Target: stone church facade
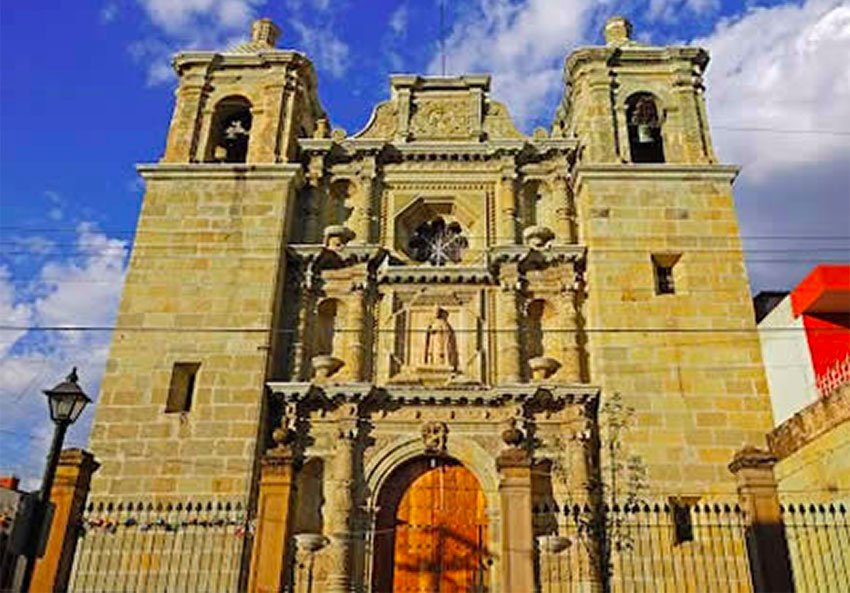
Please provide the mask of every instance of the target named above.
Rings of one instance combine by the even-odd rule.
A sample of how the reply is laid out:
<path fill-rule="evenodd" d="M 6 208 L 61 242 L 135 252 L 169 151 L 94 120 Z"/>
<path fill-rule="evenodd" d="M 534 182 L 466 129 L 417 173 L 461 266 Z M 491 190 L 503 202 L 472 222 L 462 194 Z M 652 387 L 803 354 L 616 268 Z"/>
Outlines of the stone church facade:
<path fill-rule="evenodd" d="M 737 167 L 717 163 L 711 143 L 701 80 L 709 58 L 699 47 L 646 47 L 631 40 L 629 22 L 615 17 L 605 27 L 605 45 L 576 49 L 565 61 L 563 98 L 549 128 L 526 135 L 516 128 L 505 105 L 491 97 L 489 76 L 391 76 L 388 100 L 376 106 L 363 130 L 353 135 L 332 127 L 318 99 L 316 75 L 307 55 L 275 47 L 279 30 L 267 19 L 254 23 L 252 41 L 223 52 L 182 52 L 173 61 L 180 80 L 164 154 L 158 163 L 138 166 L 146 191 L 90 445 L 101 465 L 92 482 L 92 500 L 177 500 L 200 496 L 238 498 L 257 517 L 253 555 L 242 582 L 253 590 L 374 591 L 531 591 L 536 541 L 559 530 L 532 510 L 542 506 L 589 502 L 609 452 L 600 410 L 615 395 L 636 412 L 617 445 L 645 464 L 649 493 L 658 498 L 731 496 L 736 483 L 727 466 L 743 443 L 761 446 L 772 423 L 732 196 Z"/>

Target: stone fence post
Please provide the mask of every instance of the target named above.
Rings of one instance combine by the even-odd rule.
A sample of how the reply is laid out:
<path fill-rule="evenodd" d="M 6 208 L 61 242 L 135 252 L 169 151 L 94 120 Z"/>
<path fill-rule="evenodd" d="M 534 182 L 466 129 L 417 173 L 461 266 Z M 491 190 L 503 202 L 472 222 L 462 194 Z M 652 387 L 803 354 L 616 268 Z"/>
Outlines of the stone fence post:
<path fill-rule="evenodd" d="M 285 570 L 291 518 L 290 513 L 295 474 L 295 458 L 289 446 L 279 446 L 266 453 L 262 459 L 257 512 L 248 588 L 251 593 L 276 593 L 282 590 L 283 578 Z"/>
<path fill-rule="evenodd" d="M 80 449 L 66 449 L 61 452 L 55 480 L 50 493 L 50 500 L 55 506 L 53 517 L 44 556 L 38 559 L 35 565 L 30 590 L 34 592 L 49 591 L 63 592 L 67 591 L 79 534 L 80 525 L 89 491 L 92 476 L 99 466 L 90 452 Z"/>
<path fill-rule="evenodd" d="M 752 584 L 754 593 L 795 592 L 789 552 L 773 468 L 777 459 L 772 453 L 748 445 L 737 452 L 729 466 L 737 481 L 740 504 L 746 513 L 746 539 Z"/>
<path fill-rule="evenodd" d="M 531 476 L 532 464 L 531 458 L 527 451 L 519 447 L 512 447 L 502 452 L 497 459 L 497 466 L 500 477 L 499 491 L 503 521 L 501 558 L 502 566 L 502 591 L 509 593 L 531 593 L 535 591 L 534 574 L 534 538 L 532 516 L 532 480 Z"/>

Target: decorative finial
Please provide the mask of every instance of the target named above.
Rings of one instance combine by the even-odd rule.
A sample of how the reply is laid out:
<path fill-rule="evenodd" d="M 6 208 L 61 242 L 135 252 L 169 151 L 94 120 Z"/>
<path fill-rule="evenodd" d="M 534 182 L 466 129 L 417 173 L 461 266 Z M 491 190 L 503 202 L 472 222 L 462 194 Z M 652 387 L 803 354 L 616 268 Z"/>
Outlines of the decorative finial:
<path fill-rule="evenodd" d="M 68 382 L 76 384 L 78 381 L 77 367 L 75 366 L 74 366 L 69 374 L 67 375 L 66 380 Z"/>
<path fill-rule="evenodd" d="M 607 20 L 604 29 L 604 37 L 607 45 L 612 46 L 620 46 L 629 43 L 631 39 L 632 25 L 630 21 L 623 16 L 613 16 Z"/>
<path fill-rule="evenodd" d="M 256 20 L 252 23 L 251 36 L 254 43 L 266 46 L 270 48 L 274 48 L 281 34 L 281 30 L 270 18 L 261 18 Z"/>

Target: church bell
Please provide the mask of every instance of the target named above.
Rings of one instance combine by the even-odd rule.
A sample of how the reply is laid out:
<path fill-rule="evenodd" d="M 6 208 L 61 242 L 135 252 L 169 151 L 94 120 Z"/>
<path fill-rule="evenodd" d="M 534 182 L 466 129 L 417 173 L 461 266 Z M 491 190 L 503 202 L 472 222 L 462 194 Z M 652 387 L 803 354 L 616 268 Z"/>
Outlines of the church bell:
<path fill-rule="evenodd" d="M 652 131 L 652 127 L 648 124 L 642 123 L 644 124 L 638 124 L 637 129 L 637 138 L 639 143 L 651 143 L 655 140 Z"/>

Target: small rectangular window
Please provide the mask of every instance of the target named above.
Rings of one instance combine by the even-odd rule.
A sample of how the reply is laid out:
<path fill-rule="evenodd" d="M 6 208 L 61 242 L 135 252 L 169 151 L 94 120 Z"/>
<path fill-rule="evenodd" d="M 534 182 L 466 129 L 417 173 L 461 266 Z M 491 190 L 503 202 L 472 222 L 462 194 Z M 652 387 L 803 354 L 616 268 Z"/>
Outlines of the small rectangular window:
<path fill-rule="evenodd" d="M 676 292 L 674 271 L 674 267 L 682 254 L 653 254 L 652 258 L 654 270 L 655 284 L 655 291 L 657 295 L 672 294 Z"/>
<path fill-rule="evenodd" d="M 695 540 L 693 523 L 691 510 L 698 500 L 696 497 L 677 497 L 668 499 L 670 506 L 673 523 L 673 530 L 674 546 Z"/>
<path fill-rule="evenodd" d="M 197 373 L 201 363 L 191 362 L 178 362 L 174 364 L 165 411 L 167 413 L 183 413 L 188 412 L 191 408 Z"/>

